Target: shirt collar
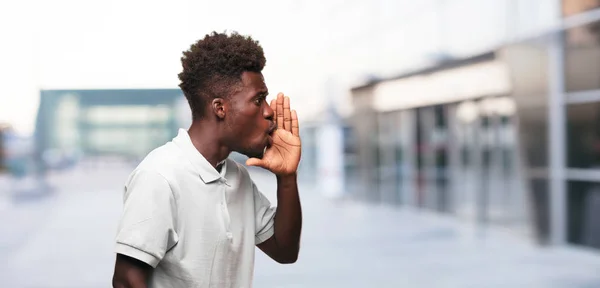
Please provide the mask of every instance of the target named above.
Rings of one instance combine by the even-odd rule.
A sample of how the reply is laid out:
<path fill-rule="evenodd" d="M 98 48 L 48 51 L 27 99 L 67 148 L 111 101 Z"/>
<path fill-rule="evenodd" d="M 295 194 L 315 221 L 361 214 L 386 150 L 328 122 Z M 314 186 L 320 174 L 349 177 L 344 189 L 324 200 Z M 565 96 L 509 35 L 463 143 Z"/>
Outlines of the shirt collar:
<path fill-rule="evenodd" d="M 227 164 L 226 160 L 219 162 L 219 165 L 223 164 L 220 174 L 194 146 L 188 133 L 185 129 L 179 129 L 178 134 L 173 140 L 172 142 L 176 144 L 184 153 L 194 167 L 195 171 L 197 172 L 204 183 L 210 183 L 222 178 L 224 180 L 225 173 Z"/>

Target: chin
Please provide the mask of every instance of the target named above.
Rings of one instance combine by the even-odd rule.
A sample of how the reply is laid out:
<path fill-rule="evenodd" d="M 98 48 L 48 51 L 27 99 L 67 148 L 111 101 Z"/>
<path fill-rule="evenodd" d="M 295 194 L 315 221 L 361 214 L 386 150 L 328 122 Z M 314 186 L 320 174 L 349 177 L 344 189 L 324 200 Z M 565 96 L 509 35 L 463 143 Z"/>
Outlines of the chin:
<path fill-rule="evenodd" d="M 255 154 L 256 156 L 253 157 L 261 159 L 263 158 L 267 147 L 265 145 L 265 147 L 256 151 Z"/>
<path fill-rule="evenodd" d="M 266 147 L 262 147 L 264 148 L 256 148 L 242 152 L 242 154 L 250 158 L 255 158 L 262 159 L 263 155 L 264 157 L 264 152 Z"/>
<path fill-rule="evenodd" d="M 255 137 L 254 141 L 247 141 L 251 145 L 246 145 L 242 151 L 237 151 L 240 153 L 250 158 L 255 158 L 262 159 L 266 150 L 271 144 L 271 140 L 270 136 L 264 137 L 264 136 L 257 139 Z"/>

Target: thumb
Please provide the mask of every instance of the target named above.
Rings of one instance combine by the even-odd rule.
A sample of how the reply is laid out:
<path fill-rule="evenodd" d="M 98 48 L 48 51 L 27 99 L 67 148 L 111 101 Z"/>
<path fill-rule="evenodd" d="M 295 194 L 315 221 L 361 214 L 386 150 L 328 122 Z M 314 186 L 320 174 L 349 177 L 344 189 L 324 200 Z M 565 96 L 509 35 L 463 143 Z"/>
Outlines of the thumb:
<path fill-rule="evenodd" d="M 264 167 L 265 163 L 263 160 L 256 158 L 249 158 L 248 160 L 247 158 L 246 165 L 249 166 L 255 166 Z"/>

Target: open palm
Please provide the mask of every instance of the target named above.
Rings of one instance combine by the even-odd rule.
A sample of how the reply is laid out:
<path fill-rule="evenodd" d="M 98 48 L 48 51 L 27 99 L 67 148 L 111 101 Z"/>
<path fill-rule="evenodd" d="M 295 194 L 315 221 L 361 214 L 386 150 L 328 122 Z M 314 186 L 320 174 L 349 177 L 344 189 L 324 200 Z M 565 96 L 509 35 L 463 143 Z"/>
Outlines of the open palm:
<path fill-rule="evenodd" d="M 273 143 L 265 152 L 262 159 L 255 158 L 251 158 L 247 160 L 246 164 L 250 166 L 258 166 L 266 169 L 278 175 L 287 175 L 295 173 L 297 170 L 301 155 L 301 141 L 299 135 L 299 131 L 298 118 L 295 110 L 290 110 L 290 104 L 289 97 L 285 97 L 280 92 L 276 100 L 272 100 L 270 105 L 275 112 L 275 116 L 277 120 L 277 128 L 272 135 L 273 139 Z"/>

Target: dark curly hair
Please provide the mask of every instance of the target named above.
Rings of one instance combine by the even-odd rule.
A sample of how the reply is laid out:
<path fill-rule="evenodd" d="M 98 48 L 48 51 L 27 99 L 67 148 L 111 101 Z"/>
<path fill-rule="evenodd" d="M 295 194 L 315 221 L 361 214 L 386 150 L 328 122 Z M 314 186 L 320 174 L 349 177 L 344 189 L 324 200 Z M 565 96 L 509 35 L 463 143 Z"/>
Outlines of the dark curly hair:
<path fill-rule="evenodd" d="M 194 120 L 202 118 L 208 103 L 215 98 L 225 98 L 232 94 L 241 82 L 241 74 L 246 71 L 260 73 L 266 64 L 264 52 L 258 41 L 254 40 L 249 36 L 243 36 L 234 31 L 229 35 L 222 33 L 212 32 L 191 46 L 189 50 L 184 51 L 181 59 L 183 70 L 178 76 L 181 82 L 179 86 L 183 92 L 190 106 Z"/>

